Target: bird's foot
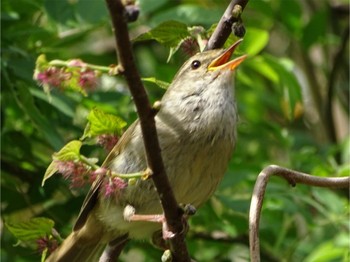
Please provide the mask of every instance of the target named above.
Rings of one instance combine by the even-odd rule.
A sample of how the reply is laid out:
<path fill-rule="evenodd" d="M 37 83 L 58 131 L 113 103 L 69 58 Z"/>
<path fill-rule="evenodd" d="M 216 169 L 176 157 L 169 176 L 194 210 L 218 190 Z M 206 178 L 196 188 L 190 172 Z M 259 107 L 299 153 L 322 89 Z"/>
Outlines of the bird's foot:
<path fill-rule="evenodd" d="M 124 218 L 125 220 L 130 222 L 135 221 L 142 221 L 151 222 L 162 223 L 162 236 L 164 240 L 166 240 L 174 237 L 175 235 L 174 233 L 170 231 L 165 218 L 164 214 L 135 214 L 135 209 L 132 205 L 127 205 L 124 209 Z"/>

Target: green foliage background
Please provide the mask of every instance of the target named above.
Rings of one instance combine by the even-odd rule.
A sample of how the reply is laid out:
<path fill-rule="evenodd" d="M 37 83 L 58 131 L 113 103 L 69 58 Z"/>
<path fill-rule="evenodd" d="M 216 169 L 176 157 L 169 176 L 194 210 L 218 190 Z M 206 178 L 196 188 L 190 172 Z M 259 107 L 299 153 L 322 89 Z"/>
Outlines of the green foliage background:
<path fill-rule="evenodd" d="M 247 33 L 239 52 L 249 54 L 249 58 L 239 67 L 236 79 L 236 93 L 240 117 L 237 146 L 226 175 L 215 195 L 190 221 L 191 230 L 187 237 L 191 255 L 199 261 L 248 261 L 248 210 L 255 179 L 261 169 L 270 164 L 277 164 L 318 176 L 349 176 L 349 22 L 348 1 L 301 0 L 250 0 L 243 14 Z M 55 227 L 63 238 L 69 233 L 84 197 L 84 191 L 70 191 L 68 184 L 59 176 L 54 176 L 41 188 L 41 181 L 53 154 L 69 141 L 80 138 L 83 133 L 89 111 L 95 107 L 118 115 L 130 124 L 137 117 L 133 105 L 122 78 L 103 77 L 98 91 L 86 97 L 78 94 L 53 91 L 51 104 L 42 90 L 32 79 L 37 55 L 44 54 L 50 59 L 65 59 L 79 58 L 89 63 L 107 65 L 116 63 L 113 37 L 104 1 L 80 0 L 2 0 L 1 122 L 1 210 L 2 224 L 23 222 L 35 217 L 47 217 L 55 221 Z M 273 178 L 269 184 L 263 209 L 260 229 L 263 261 L 349 261 L 349 204 L 348 191 L 323 189 L 299 185 L 294 189 L 278 178 Z M 229 1 L 213 0 L 199 1 L 139 0 L 141 12 L 137 22 L 130 24 L 130 34 L 133 38 L 165 21 L 174 20 L 190 26 L 200 25 L 207 29 L 218 22 Z M 169 82 L 187 56 L 180 50 L 166 63 L 170 49 L 154 41 L 135 42 L 134 50 L 141 75 Z M 2 225 L 1 261 L 39 261 L 40 255 L 27 242 L 16 245 L 17 239 Z M 146 242 L 130 242 L 121 261 L 159 261 L 161 253 Z M 84 154 L 103 160 L 106 154 L 102 149 L 90 146 L 83 146 Z M 164 90 L 150 83 L 145 83 L 152 102 L 160 98 Z"/>

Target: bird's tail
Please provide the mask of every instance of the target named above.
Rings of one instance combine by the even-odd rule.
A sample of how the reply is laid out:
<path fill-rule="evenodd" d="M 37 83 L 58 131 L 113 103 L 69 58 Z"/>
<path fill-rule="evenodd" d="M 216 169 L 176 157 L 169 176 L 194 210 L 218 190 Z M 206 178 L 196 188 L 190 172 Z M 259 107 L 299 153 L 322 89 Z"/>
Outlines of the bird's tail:
<path fill-rule="evenodd" d="M 128 240 L 128 236 L 127 234 L 117 237 L 112 241 L 107 244 L 103 239 L 104 233 L 105 233 L 101 225 L 89 217 L 85 224 L 80 229 L 74 230 L 52 254 L 47 258 L 46 262 L 96 262 L 103 258 L 101 261 L 111 261 L 105 258 L 111 258 L 117 259 Z"/>
<path fill-rule="evenodd" d="M 55 251 L 47 258 L 46 262 L 78 262 L 83 261 L 90 262 L 99 260 L 99 257 L 105 245 L 100 242 L 102 236 L 95 235 L 89 239 L 82 235 L 80 231 L 76 231 L 71 233 Z"/>

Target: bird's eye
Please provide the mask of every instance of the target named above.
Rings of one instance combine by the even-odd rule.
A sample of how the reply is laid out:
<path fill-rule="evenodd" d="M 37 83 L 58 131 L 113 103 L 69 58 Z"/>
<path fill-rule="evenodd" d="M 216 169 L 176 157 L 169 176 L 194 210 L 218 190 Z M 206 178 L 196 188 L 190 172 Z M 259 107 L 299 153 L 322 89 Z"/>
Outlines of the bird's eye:
<path fill-rule="evenodd" d="M 197 60 L 194 60 L 191 64 L 191 68 L 194 69 L 196 69 L 200 67 L 201 66 L 201 62 Z"/>

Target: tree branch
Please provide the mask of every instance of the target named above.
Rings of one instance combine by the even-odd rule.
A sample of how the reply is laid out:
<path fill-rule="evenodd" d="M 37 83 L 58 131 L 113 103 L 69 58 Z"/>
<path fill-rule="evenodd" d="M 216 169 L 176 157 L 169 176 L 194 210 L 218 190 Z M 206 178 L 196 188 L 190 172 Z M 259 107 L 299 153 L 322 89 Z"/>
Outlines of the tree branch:
<path fill-rule="evenodd" d="M 160 199 L 169 228 L 169 230 L 175 233 L 175 237 L 169 240 L 173 257 L 173 261 L 190 261 L 189 256 L 182 232 L 183 227 L 182 222 L 182 213 L 178 206 L 167 176 L 165 170 L 162 158 L 155 125 L 154 114 L 150 104 L 136 67 L 129 37 L 127 25 L 125 8 L 120 0 L 106 0 L 107 5 L 112 21 L 115 37 L 118 61 L 124 70 L 124 74 L 137 109 L 141 127 L 147 159 L 147 164 L 153 173 L 152 178 L 159 195 Z"/>
<path fill-rule="evenodd" d="M 205 50 L 210 50 L 220 48 L 222 47 L 227 39 L 230 35 L 232 30 L 231 28 L 233 24 L 234 23 L 239 21 L 240 19 L 240 14 L 237 16 L 233 15 L 233 11 L 236 5 L 240 5 L 241 7 L 241 11 L 243 11 L 249 0 L 231 0 L 231 1 L 225 12 L 221 18 L 216 28 L 210 38 L 205 48 Z"/>
<path fill-rule="evenodd" d="M 253 194 L 251 201 L 249 216 L 249 231 L 250 253 L 252 262 L 260 262 L 259 230 L 259 224 L 264 195 L 266 190 L 266 187 L 270 177 L 273 175 L 281 177 L 285 179 L 293 186 L 294 186 L 298 183 L 321 187 L 334 188 L 349 188 L 350 184 L 350 177 L 332 177 L 324 178 L 312 176 L 308 174 L 303 173 L 274 165 L 270 165 L 263 169 L 258 176 L 254 187 Z"/>

